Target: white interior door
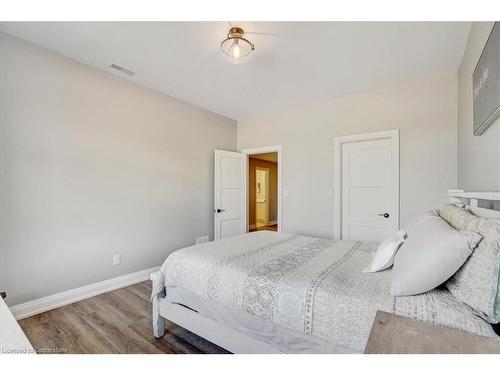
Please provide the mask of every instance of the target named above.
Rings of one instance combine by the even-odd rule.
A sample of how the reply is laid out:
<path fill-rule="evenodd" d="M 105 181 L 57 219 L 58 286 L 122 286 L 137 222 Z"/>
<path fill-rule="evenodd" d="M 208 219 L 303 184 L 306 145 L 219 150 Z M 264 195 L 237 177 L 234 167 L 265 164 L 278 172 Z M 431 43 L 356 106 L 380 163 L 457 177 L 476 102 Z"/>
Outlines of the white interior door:
<path fill-rule="evenodd" d="M 395 144 L 396 140 L 391 137 L 386 137 L 379 139 L 356 140 L 341 143 L 341 233 L 343 239 L 374 241 L 379 242 L 396 232 L 399 226 L 399 144 Z"/>
<path fill-rule="evenodd" d="M 217 240 L 242 234 L 246 232 L 246 155 L 241 153 L 232 152 L 219 150 L 215 150 L 215 156 L 214 179 L 215 183 L 214 210 L 214 239 Z"/>

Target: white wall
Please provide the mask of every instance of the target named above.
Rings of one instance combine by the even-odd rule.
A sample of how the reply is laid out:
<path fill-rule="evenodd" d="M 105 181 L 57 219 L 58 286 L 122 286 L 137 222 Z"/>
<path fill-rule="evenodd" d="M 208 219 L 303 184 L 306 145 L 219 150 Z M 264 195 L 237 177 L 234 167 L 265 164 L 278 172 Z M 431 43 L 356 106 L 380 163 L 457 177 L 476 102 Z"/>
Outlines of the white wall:
<path fill-rule="evenodd" d="M 213 150 L 217 148 L 231 150 L 236 149 L 236 122 L 229 119 L 161 94 L 0 33 L 0 289 L 7 291 L 11 305 L 161 264 L 171 251 L 194 243 L 195 237 L 212 233 L 213 183 Z M 122 254 L 122 265 L 112 267 L 112 256 L 115 252 Z"/>
<path fill-rule="evenodd" d="M 447 190 L 455 188 L 457 183 L 457 82 L 456 71 L 397 86 L 342 98 L 282 113 L 238 121 L 238 149 L 282 144 L 282 189 L 289 192 L 288 197 L 283 197 L 283 231 L 322 236 L 333 236 L 333 199 L 328 197 L 328 190 L 333 187 L 333 137 L 389 129 L 400 129 L 400 201 L 402 226 L 406 225 L 413 217 L 424 210 L 438 207 L 445 203 Z"/>
<path fill-rule="evenodd" d="M 473 107 L 472 84 L 472 74 L 493 26 L 494 22 L 473 22 L 462 61 L 458 73 L 458 188 L 470 191 L 500 191 L 500 121 L 498 120 L 494 123 L 480 136 L 473 136 Z"/>

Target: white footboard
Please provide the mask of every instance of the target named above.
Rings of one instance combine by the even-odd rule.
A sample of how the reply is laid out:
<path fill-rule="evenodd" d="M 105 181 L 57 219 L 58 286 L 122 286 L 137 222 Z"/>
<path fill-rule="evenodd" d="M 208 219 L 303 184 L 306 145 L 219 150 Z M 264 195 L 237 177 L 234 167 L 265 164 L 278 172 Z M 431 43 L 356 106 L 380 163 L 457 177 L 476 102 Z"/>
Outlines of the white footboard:
<path fill-rule="evenodd" d="M 153 295 L 152 296 L 152 315 L 153 333 L 155 338 L 160 338 L 164 335 L 165 331 L 165 318 L 160 315 L 160 299 L 163 299 L 165 296 L 163 281 L 163 277 L 160 271 L 158 271 L 151 274 L 150 277 L 152 284 Z"/>
<path fill-rule="evenodd" d="M 278 347 L 257 337 L 233 328 L 223 322 L 209 318 L 193 310 L 182 305 L 170 302 L 166 298 L 163 276 L 160 272 L 155 272 L 151 274 L 151 279 L 153 284 L 152 301 L 152 321 L 154 337 L 161 338 L 165 333 L 166 326 L 167 322 L 171 322 L 186 329 L 199 336 L 227 350 L 232 353 L 249 354 L 281 354 L 287 352 Z M 337 351 L 332 351 L 332 353 L 346 353 L 345 347 L 341 350 Z"/>
<path fill-rule="evenodd" d="M 160 310 L 160 315 L 167 318 L 168 320 L 225 349 L 232 353 L 247 354 L 284 354 L 279 348 L 272 345 L 257 338 L 234 329 L 223 323 L 207 317 L 181 305 L 169 302 L 164 298 L 158 298 L 158 303 Z"/>

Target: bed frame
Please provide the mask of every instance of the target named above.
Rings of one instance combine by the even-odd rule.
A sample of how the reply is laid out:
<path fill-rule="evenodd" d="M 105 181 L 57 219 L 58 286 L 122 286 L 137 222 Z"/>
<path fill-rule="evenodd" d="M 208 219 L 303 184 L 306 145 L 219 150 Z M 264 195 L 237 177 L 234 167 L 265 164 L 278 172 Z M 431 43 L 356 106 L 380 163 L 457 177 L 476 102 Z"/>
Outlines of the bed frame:
<path fill-rule="evenodd" d="M 223 323 L 204 316 L 184 306 L 166 301 L 164 292 L 152 297 L 152 311 L 153 333 L 156 338 L 160 338 L 164 335 L 167 323 L 172 322 L 233 353 L 250 354 L 276 354 L 283 353 L 280 349 L 264 341 L 236 330 Z M 500 192 L 465 192 L 461 190 L 448 190 L 448 198 L 450 203 L 463 205 L 476 215 L 488 218 L 500 218 Z M 162 282 L 162 274 L 158 271 L 151 274 L 151 280 L 157 284 Z M 494 330 L 500 329 L 497 324 Z"/>
<path fill-rule="evenodd" d="M 449 203 L 462 204 L 473 213 L 478 216 L 489 218 L 500 218 L 500 192 L 465 192 L 462 190 L 448 190 Z"/>

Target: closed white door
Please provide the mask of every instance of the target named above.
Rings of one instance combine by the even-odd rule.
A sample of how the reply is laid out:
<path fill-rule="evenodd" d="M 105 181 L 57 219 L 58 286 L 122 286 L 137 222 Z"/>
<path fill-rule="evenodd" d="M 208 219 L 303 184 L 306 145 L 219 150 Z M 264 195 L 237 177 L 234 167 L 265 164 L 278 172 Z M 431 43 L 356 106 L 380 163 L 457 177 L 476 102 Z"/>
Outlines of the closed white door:
<path fill-rule="evenodd" d="M 255 188 L 256 192 L 256 227 L 267 226 L 269 223 L 269 178 L 270 170 L 266 168 L 256 168 L 256 184 Z"/>
<path fill-rule="evenodd" d="M 215 156 L 214 179 L 215 183 L 214 210 L 214 239 L 217 240 L 242 234 L 246 232 L 246 155 L 241 153 L 232 152 L 219 150 L 215 150 Z"/>
<path fill-rule="evenodd" d="M 342 238 L 350 240 L 362 240 L 379 242 L 393 234 L 399 229 L 399 173 L 398 169 L 399 161 L 394 159 L 399 157 L 398 146 L 395 139 L 389 137 L 378 139 L 359 140 L 341 143 L 341 208 Z"/>

